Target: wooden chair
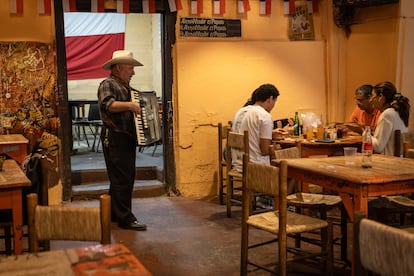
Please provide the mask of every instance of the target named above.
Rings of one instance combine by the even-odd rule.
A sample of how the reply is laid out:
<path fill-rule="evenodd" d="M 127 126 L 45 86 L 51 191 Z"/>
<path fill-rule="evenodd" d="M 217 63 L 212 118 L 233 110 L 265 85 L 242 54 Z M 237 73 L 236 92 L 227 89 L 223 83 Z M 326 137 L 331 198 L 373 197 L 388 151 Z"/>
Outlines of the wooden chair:
<path fill-rule="evenodd" d="M 410 213 L 414 213 L 414 201 L 409 197 L 405 195 L 396 195 L 394 196 L 382 196 L 375 198 L 371 198 L 369 201 L 369 218 L 373 219 L 385 224 L 392 225 L 396 225 L 396 223 L 391 219 L 393 215 L 399 215 L 399 226 L 404 226 L 406 222 L 406 214 Z M 401 130 L 394 130 L 394 156 L 399 157 L 410 158 L 414 158 L 414 149 L 410 151 L 410 143 L 414 143 L 414 132 L 401 133 Z"/>
<path fill-rule="evenodd" d="M 110 195 L 100 195 L 100 207 L 85 207 L 63 206 L 42 206 L 38 205 L 37 194 L 27 194 L 28 223 L 29 229 L 29 252 L 35 252 L 39 251 L 39 241 L 62 240 L 93 241 L 97 241 L 103 244 L 107 244 L 111 243 L 111 234 L 110 225 L 111 221 L 110 214 Z"/>
<path fill-rule="evenodd" d="M 414 148 L 411 148 L 411 145 L 414 145 L 414 142 L 413 144 L 409 143 L 411 142 L 405 141 L 403 143 L 403 151 L 404 149 L 403 157 L 409 158 L 413 158 L 414 160 Z"/>
<path fill-rule="evenodd" d="M 302 210 L 307 210 L 319 214 L 319 218 L 324 220 L 328 219 L 328 212 L 336 208 L 340 210 L 341 214 L 340 223 L 334 223 L 340 225 L 341 229 L 341 235 L 340 239 L 341 249 L 341 258 L 346 261 L 347 257 L 347 215 L 341 200 L 340 196 L 316 193 L 308 192 L 310 193 L 296 192 L 287 196 L 287 202 L 288 206 L 295 206 L 296 212 L 301 213 Z M 271 159 L 279 159 L 279 160 L 295 158 L 301 158 L 297 147 L 286 148 L 284 149 L 274 150 L 274 146 L 270 144 L 269 149 Z M 300 248 L 300 238 L 298 238 L 295 245 Z M 307 184 L 311 185 L 317 186 L 313 184 Z"/>
<path fill-rule="evenodd" d="M 414 145 L 414 132 L 401 133 L 401 131 L 399 130 L 395 130 L 394 133 L 394 156 L 401 157 L 406 157 L 406 150 L 410 149 L 410 146 Z"/>
<path fill-rule="evenodd" d="M 381 275 L 414 275 L 414 264 L 412 258 L 414 255 L 414 234 L 401 229 L 396 228 L 365 218 L 365 213 L 357 212 L 354 217 L 355 218 L 354 229 L 354 241 L 355 263 L 355 275 L 371 275 L 369 272 Z"/>
<path fill-rule="evenodd" d="M 219 201 L 221 205 L 225 204 L 225 200 L 226 192 L 225 193 L 226 185 L 227 174 L 226 165 L 226 159 L 224 155 L 224 151 L 227 143 L 227 128 L 230 126 L 226 125 L 225 126 L 221 123 L 218 123 L 218 166 L 219 164 L 218 171 L 218 187 Z"/>
<path fill-rule="evenodd" d="M 248 156 L 244 156 L 244 181 L 243 204 L 241 251 L 241 275 L 247 275 L 248 271 L 248 265 L 274 273 L 281 275 L 287 275 L 287 263 L 296 260 L 303 260 L 307 258 L 314 258 L 318 256 L 322 258 L 324 265 L 324 270 L 321 274 L 328 275 L 332 274 L 332 224 L 328 221 L 319 219 L 287 211 L 287 164 L 286 160 L 282 160 L 279 167 L 249 162 Z M 322 246 L 320 252 L 314 250 L 311 252 L 296 248 L 288 247 L 287 238 L 292 235 L 313 231 L 319 230 L 321 234 Z M 252 215 L 250 212 L 252 203 L 251 199 L 252 193 L 261 193 L 271 195 L 278 199 L 279 205 L 276 211 L 269 211 Z M 274 268 L 275 260 L 271 260 L 271 264 L 263 263 L 264 255 L 261 259 L 258 252 L 261 246 L 269 246 L 277 241 L 278 245 L 278 263 Z M 255 231 L 254 238 L 250 236 L 251 228 L 270 233 L 275 238 L 269 239 L 270 237 Z M 249 250 L 254 248 L 256 253 L 249 256 Z"/>
<path fill-rule="evenodd" d="M 242 197 L 241 199 L 242 187 L 243 173 L 235 169 L 232 164 L 232 160 L 234 157 L 232 153 L 233 150 L 237 150 L 244 154 L 248 156 L 249 154 L 249 135 L 247 130 L 243 134 L 237 133 L 232 131 L 230 127 L 227 127 L 226 160 L 226 169 L 227 173 L 226 178 L 226 204 L 227 216 L 231 218 L 231 211 L 232 205 L 237 204 L 241 205 Z M 242 163 L 242 159 L 238 161 Z"/>

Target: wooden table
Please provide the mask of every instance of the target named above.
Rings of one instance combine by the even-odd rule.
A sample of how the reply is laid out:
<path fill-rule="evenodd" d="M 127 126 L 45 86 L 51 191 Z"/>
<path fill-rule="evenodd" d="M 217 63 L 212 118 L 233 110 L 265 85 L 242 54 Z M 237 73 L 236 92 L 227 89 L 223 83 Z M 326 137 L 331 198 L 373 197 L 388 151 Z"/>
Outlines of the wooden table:
<path fill-rule="evenodd" d="M 329 190 L 339 194 L 351 221 L 354 221 L 354 212 L 361 211 L 368 215 L 368 197 L 374 196 L 402 194 L 410 192 L 414 192 L 414 159 L 373 154 L 373 168 L 363 168 L 360 166 L 362 158 L 360 155 L 356 157 L 356 161 L 354 165 L 345 165 L 345 157 L 341 156 L 324 158 L 308 158 L 288 159 L 288 176 L 300 180 L 304 183 L 308 182 L 318 184 Z M 279 160 L 272 160 L 272 165 L 278 165 Z M 352 264 L 354 272 L 354 260 Z"/>
<path fill-rule="evenodd" d="M 31 181 L 25 175 L 18 165 L 15 160 L 8 159 L 4 162 L 2 171 L 0 171 L 0 209 L 12 209 L 13 228 L 14 238 L 13 236 L 14 248 L 14 254 L 21 254 L 23 248 L 22 243 L 22 228 L 23 224 L 22 217 L 22 188 L 31 185 Z"/>
<path fill-rule="evenodd" d="M 368 197 L 374 196 L 400 194 L 414 192 L 414 159 L 404 158 L 373 154 L 373 168 L 362 168 L 360 165 L 363 156 L 357 155 L 355 165 L 345 165 L 345 157 L 341 156 L 322 158 L 310 158 L 288 159 L 288 176 L 293 178 L 302 180 L 302 182 L 311 182 L 322 186 L 328 190 L 338 193 L 341 197 L 349 216 L 353 221 L 353 215 L 355 211 L 361 211 L 368 215 Z M 277 165 L 279 160 L 272 160 L 272 164 Z"/>
<path fill-rule="evenodd" d="M 0 135 L 0 154 L 4 154 L 12 158 L 21 164 L 24 160 L 27 155 L 28 139 L 26 139 L 23 135 L 19 134 L 9 134 L 5 135 Z"/>
<path fill-rule="evenodd" d="M 0 274 L 11 275 L 140 275 L 144 276 L 152 275 L 134 255 L 131 251 L 121 244 L 110 244 L 108 245 L 98 245 L 79 248 L 47 251 L 34 254 L 25 254 L 17 256 L 12 256 L 0 258 Z"/>
<path fill-rule="evenodd" d="M 314 140 L 294 139 L 276 140 L 272 142 L 279 144 L 282 148 L 291 147 L 295 146 L 298 147 L 302 158 L 307 157 L 320 155 L 335 156 L 339 156 L 343 155 L 343 147 L 357 147 L 359 152 L 362 144 L 362 136 L 354 136 L 337 140 L 328 143 L 324 142 L 318 142 Z"/>

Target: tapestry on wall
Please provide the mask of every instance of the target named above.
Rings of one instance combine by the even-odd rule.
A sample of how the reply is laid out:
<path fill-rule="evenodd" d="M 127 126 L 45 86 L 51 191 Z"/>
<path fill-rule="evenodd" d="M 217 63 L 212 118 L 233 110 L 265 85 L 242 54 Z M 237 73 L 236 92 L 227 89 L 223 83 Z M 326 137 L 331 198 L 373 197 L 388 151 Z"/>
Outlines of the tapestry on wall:
<path fill-rule="evenodd" d="M 0 42 L 0 134 L 13 133 L 23 134 L 27 138 L 33 143 L 46 131 L 57 135 L 57 113 L 55 91 L 55 71 L 54 48 L 51 44 L 32 42 Z"/>

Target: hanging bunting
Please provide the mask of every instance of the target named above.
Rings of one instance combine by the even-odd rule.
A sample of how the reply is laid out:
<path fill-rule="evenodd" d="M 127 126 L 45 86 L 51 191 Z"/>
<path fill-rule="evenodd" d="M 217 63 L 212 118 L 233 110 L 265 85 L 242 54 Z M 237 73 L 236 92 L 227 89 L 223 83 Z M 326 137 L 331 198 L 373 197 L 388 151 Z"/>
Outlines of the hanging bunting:
<path fill-rule="evenodd" d="M 291 14 L 295 13 L 295 0 L 284 0 L 284 14 Z M 307 0 L 307 4 L 308 12 L 310 13 L 314 13 L 318 12 L 318 0 Z"/>
<path fill-rule="evenodd" d="M 75 12 L 77 11 L 76 4 L 76 0 L 62 0 L 63 10 L 65 12 Z"/>
<path fill-rule="evenodd" d="M 91 12 L 104 12 L 104 0 L 91 0 Z"/>
<path fill-rule="evenodd" d="M 196 14 L 198 15 L 203 13 L 203 0 L 191 0 L 191 14 Z"/>
<path fill-rule="evenodd" d="M 213 14 L 218 14 L 223 15 L 225 12 L 226 4 L 225 0 L 213 0 Z"/>
<path fill-rule="evenodd" d="M 38 0 L 38 13 L 41 15 L 51 15 L 51 0 Z"/>
<path fill-rule="evenodd" d="M 181 0 L 168 0 L 169 7 L 171 12 L 176 12 L 174 11 L 180 10 L 182 9 L 182 5 Z"/>
<path fill-rule="evenodd" d="M 260 15 L 270 15 L 271 13 L 271 0 L 260 0 Z"/>
<path fill-rule="evenodd" d="M 23 15 L 23 0 L 10 0 L 9 2 L 10 14 L 17 15 Z"/>
<path fill-rule="evenodd" d="M 249 0 L 238 0 L 238 13 L 244 13 L 250 11 L 250 5 Z"/>
<path fill-rule="evenodd" d="M 130 0 L 118 0 L 117 3 L 117 13 L 129 13 L 130 9 Z"/>
<path fill-rule="evenodd" d="M 312 6 L 311 13 L 317 13 L 318 11 L 318 0 L 312 0 Z"/>
<path fill-rule="evenodd" d="M 142 0 L 142 3 L 143 13 L 155 13 L 156 11 L 155 0 Z"/>

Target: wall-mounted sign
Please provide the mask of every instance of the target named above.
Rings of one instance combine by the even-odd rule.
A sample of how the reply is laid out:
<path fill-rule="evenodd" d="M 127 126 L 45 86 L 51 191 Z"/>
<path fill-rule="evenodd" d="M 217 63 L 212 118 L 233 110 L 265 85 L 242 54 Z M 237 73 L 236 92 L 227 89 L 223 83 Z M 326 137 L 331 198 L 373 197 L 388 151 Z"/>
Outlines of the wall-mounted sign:
<path fill-rule="evenodd" d="M 237 19 L 225 19 L 203 18 L 180 18 L 180 36 L 185 37 L 220 37 L 224 38 L 229 37 L 241 37 L 241 21 Z"/>

